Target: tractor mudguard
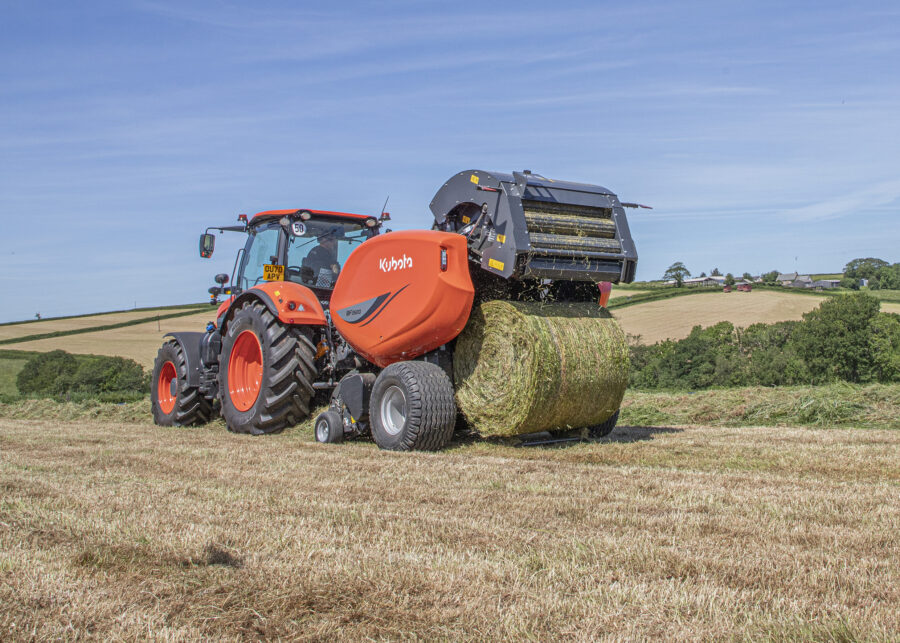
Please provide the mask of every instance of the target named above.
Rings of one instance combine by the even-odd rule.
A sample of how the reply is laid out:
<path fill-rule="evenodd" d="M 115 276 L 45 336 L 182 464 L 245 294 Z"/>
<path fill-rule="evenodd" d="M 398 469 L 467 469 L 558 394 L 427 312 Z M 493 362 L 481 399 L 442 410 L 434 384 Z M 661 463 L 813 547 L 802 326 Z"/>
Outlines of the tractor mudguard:
<path fill-rule="evenodd" d="M 200 386 L 201 355 L 200 349 L 202 339 L 208 333 L 200 332 L 169 332 L 163 338 L 171 338 L 179 343 L 183 351 L 187 367 L 187 382 L 189 386 L 194 387 Z"/>
<path fill-rule="evenodd" d="M 257 285 L 243 292 L 231 301 L 224 319 L 220 316 L 220 329 L 223 334 L 231 312 L 240 308 L 248 300 L 256 299 L 260 301 L 282 322 L 286 324 L 303 325 L 325 325 L 327 321 L 321 304 L 312 290 L 302 285 L 286 281 L 275 281 Z"/>
<path fill-rule="evenodd" d="M 458 234 L 434 231 L 398 231 L 373 238 L 356 248 L 349 256 L 335 285 L 330 306 L 333 323 L 347 343 L 367 360 L 381 367 L 400 361 L 413 359 L 449 342 L 461 332 L 469 317 L 474 295 L 474 289 L 469 271 L 466 237 Z"/>

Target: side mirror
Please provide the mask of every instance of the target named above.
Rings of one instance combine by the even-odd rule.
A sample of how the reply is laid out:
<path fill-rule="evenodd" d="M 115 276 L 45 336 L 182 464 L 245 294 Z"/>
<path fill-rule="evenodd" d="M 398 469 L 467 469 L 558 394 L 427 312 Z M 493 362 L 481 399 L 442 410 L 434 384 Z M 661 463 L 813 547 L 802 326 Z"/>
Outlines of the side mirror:
<path fill-rule="evenodd" d="M 229 275 L 224 273 L 220 273 L 215 276 L 214 281 L 222 286 L 224 286 L 229 280 Z"/>
<path fill-rule="evenodd" d="M 215 236 L 209 233 L 205 233 L 200 236 L 199 247 L 200 256 L 204 258 L 208 258 L 212 256 L 215 245 Z"/>

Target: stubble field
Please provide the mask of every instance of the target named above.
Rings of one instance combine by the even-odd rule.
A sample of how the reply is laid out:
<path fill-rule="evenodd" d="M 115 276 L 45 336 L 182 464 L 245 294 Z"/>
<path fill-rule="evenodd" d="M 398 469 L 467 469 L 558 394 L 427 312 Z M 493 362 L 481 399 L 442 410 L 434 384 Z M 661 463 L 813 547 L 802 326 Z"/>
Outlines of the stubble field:
<path fill-rule="evenodd" d="M 191 308 L 179 308 L 175 307 L 157 310 L 138 310 L 73 317 L 69 317 L 0 325 L 0 340 L 9 340 L 34 335 L 64 331 L 78 330 L 122 323 L 140 319 L 150 318 L 157 314 L 163 315 L 187 312 Z"/>
<path fill-rule="evenodd" d="M 177 318 L 154 321 L 112 329 L 13 343 L 6 346 L 11 349 L 43 352 L 60 349 L 73 353 L 119 356 L 135 360 L 147 369 L 152 368 L 153 362 L 166 332 L 191 331 L 203 331 L 208 321 L 215 321 L 215 309 L 211 306 L 208 310 Z"/>
<path fill-rule="evenodd" d="M 262 439 L 228 434 L 219 422 L 197 429 L 164 429 L 145 422 L 27 420 L 0 418 L 0 636 L 11 638 L 285 638 L 358 640 L 368 638 L 584 640 L 596 638 L 893 640 L 900 631 L 900 433 L 888 430 L 763 428 L 620 427 L 606 441 L 563 448 L 515 448 L 492 442 L 460 443 L 440 454 L 379 452 L 372 444 L 318 445 L 305 427 Z"/>

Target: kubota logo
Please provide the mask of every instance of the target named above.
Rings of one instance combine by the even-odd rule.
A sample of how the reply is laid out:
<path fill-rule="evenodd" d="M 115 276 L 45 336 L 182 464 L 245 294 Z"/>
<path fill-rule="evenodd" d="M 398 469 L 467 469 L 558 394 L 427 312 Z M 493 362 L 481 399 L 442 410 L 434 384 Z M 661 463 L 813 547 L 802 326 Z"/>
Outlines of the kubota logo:
<path fill-rule="evenodd" d="M 381 271 L 388 272 L 396 270 L 400 270 L 413 267 L 413 259 L 404 254 L 401 258 L 389 257 L 391 258 L 383 258 L 379 260 L 379 267 Z"/>

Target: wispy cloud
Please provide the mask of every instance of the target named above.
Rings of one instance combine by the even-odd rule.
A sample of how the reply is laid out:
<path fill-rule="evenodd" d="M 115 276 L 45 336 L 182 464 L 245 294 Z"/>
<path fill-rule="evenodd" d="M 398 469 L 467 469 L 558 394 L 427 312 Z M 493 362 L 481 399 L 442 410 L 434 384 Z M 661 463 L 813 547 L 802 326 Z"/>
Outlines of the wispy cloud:
<path fill-rule="evenodd" d="M 876 183 L 848 193 L 839 195 L 801 207 L 786 210 L 783 215 L 789 220 L 803 222 L 823 221 L 849 215 L 872 208 L 877 208 L 900 200 L 900 177 Z"/>

